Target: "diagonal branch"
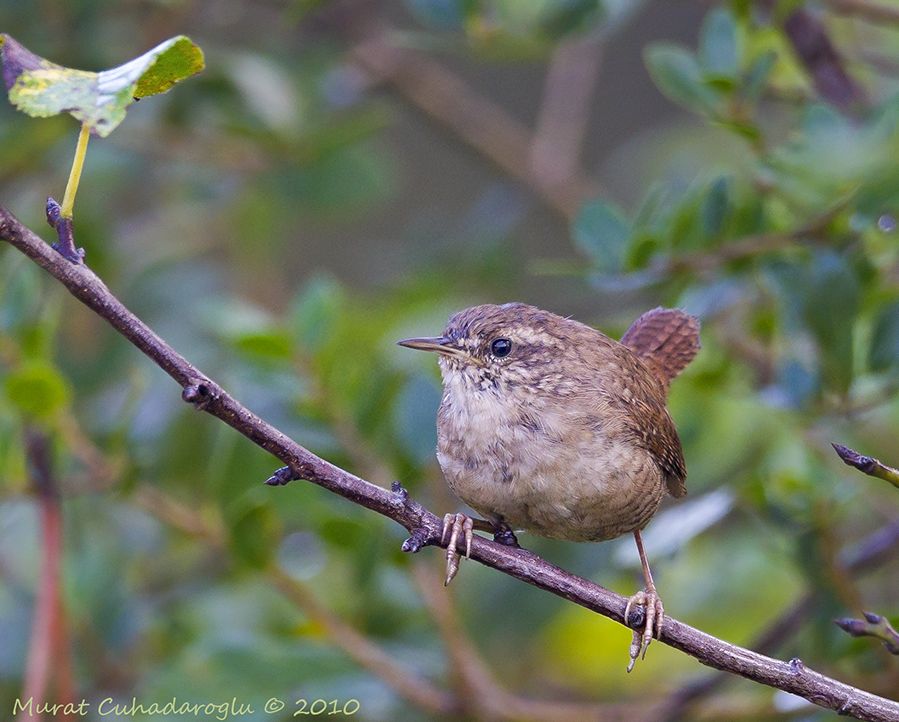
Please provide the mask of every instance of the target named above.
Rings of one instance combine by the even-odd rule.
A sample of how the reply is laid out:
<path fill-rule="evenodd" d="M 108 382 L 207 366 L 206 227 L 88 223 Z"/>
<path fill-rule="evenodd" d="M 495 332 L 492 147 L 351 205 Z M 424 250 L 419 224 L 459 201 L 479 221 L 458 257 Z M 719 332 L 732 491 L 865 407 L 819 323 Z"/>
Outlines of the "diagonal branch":
<path fill-rule="evenodd" d="M 229 425 L 289 466 L 293 474 L 396 521 L 411 533 L 403 547 L 413 552 L 427 545 L 440 545 L 441 520 L 398 488 L 392 492 L 364 480 L 316 456 L 247 409 L 175 351 L 119 301 L 87 266 L 68 262 L 4 208 L 0 207 L 0 237 L 29 257 L 67 287 L 70 293 L 106 320 L 182 386 L 182 398 Z M 785 663 L 731 644 L 668 617 L 660 641 L 697 658 L 701 663 L 798 695 L 822 707 L 874 722 L 895 722 L 899 717 L 899 703 L 869 693 L 810 670 L 798 658 Z M 471 546 L 472 559 L 624 624 L 625 598 L 564 570 L 523 549 L 508 547 L 477 536 Z M 643 620 L 631 620 L 638 626 Z"/>
<path fill-rule="evenodd" d="M 865 91 L 847 71 L 842 58 L 828 35 L 823 23 L 812 12 L 800 6 L 788 15 L 784 22 L 784 30 L 799 60 L 805 68 L 819 95 L 827 102 L 845 112 L 853 110 L 865 105 L 866 99 Z"/>
<path fill-rule="evenodd" d="M 846 573 L 860 575 L 873 569 L 899 554 L 899 519 L 871 533 L 849 551 L 841 554 L 840 564 Z M 813 590 L 800 596 L 798 600 L 781 614 L 753 640 L 752 648 L 766 654 L 772 654 L 799 630 L 818 596 Z M 685 711 L 698 700 L 716 691 L 730 677 L 720 673 L 712 673 L 701 678 L 690 681 L 670 695 L 659 707 L 659 716 L 652 722 L 673 722 L 685 718 Z"/>
<path fill-rule="evenodd" d="M 889 23 L 899 23 L 899 7 L 871 0 L 825 0 L 832 12 L 848 16 L 854 16 L 874 24 Z"/>
<path fill-rule="evenodd" d="M 407 101 L 437 123 L 443 126 L 510 176 L 530 189 L 550 208 L 567 220 L 571 220 L 586 199 L 598 194 L 598 185 L 578 167 L 567 168 L 565 178 L 535 172 L 531 165 L 532 131 L 496 103 L 477 93 L 457 75 L 425 54 L 392 45 L 384 36 L 359 42 L 351 51 L 352 61 L 375 79 L 387 82 Z"/>
<path fill-rule="evenodd" d="M 602 49 L 599 37 L 580 37 L 561 43 L 553 54 L 547 70 L 542 99 L 531 146 L 530 164 L 534 178 L 541 178 L 547 186 L 562 186 L 582 174 L 580 162 L 583 142 L 586 137 L 594 87 L 600 70 Z"/>

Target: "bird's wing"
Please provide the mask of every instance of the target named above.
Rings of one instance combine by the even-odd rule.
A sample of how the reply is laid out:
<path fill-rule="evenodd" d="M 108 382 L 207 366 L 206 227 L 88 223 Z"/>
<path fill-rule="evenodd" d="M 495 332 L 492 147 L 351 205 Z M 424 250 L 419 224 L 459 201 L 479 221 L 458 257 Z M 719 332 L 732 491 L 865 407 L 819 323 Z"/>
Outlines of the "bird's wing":
<path fill-rule="evenodd" d="M 685 483 L 686 473 L 686 467 L 681 445 L 674 423 L 666 409 L 662 409 L 658 423 L 644 429 L 646 447 L 653 450 L 664 473 L 667 489 L 671 495 L 678 498 L 687 494 Z"/>
<path fill-rule="evenodd" d="M 637 396 L 632 403 L 632 412 L 628 417 L 628 426 L 640 445 L 654 456 L 665 477 L 666 485 L 670 494 L 675 497 L 683 497 L 687 492 L 685 484 L 686 468 L 680 440 L 674 423 L 664 403 L 664 395 L 660 404 L 657 399 L 650 400 L 642 396 Z"/>
<path fill-rule="evenodd" d="M 667 409 L 666 396 L 666 383 L 656 375 L 647 372 L 649 364 L 627 347 L 618 345 L 615 351 L 614 371 L 607 377 L 615 380 L 609 383 L 618 386 L 614 393 L 605 393 L 606 402 L 617 408 L 624 426 L 634 442 L 652 455 L 663 473 L 669 493 L 678 498 L 685 495 L 686 466 L 679 437 L 674 423 Z"/>
<path fill-rule="evenodd" d="M 696 355 L 700 348 L 700 324 L 698 319 L 678 309 L 669 309 L 658 307 L 641 315 L 622 336 L 621 343 L 630 348 L 654 370 L 666 388 Z"/>

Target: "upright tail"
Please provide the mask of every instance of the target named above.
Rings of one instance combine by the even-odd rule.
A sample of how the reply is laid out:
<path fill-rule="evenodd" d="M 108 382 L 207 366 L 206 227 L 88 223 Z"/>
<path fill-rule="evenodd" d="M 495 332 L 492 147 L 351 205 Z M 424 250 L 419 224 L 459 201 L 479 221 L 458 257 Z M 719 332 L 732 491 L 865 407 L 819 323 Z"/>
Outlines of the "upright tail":
<path fill-rule="evenodd" d="M 666 387 L 687 365 L 695 356 L 700 348 L 700 323 L 698 319 L 678 309 L 669 309 L 658 307 L 643 314 L 630 326 L 621 339 L 621 343 L 629 347 L 655 370 Z"/>

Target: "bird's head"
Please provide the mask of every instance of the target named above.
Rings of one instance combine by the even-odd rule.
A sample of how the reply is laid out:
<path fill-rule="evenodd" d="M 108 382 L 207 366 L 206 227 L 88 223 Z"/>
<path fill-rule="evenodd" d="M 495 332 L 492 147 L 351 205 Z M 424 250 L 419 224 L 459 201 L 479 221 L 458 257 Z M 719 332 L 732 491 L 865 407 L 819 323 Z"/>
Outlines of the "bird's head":
<path fill-rule="evenodd" d="M 484 390 L 526 384 L 535 389 L 554 378 L 562 356 L 570 351 L 573 333 L 584 327 L 573 321 L 522 303 L 508 303 L 500 305 L 487 304 L 472 307 L 452 315 L 441 336 L 410 338 L 397 342 L 404 347 L 437 353 L 444 381 L 459 380 L 470 386 Z"/>

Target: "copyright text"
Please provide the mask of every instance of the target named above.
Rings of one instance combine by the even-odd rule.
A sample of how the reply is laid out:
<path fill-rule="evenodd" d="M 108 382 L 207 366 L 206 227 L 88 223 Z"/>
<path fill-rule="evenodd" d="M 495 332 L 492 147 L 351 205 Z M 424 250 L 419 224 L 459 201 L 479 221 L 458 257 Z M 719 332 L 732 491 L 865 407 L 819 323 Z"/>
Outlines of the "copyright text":
<path fill-rule="evenodd" d="M 227 701 L 215 701 L 203 702 L 180 700 L 176 697 L 163 701 L 143 702 L 134 697 L 129 701 L 117 700 L 109 696 L 94 704 L 86 699 L 63 703 L 40 701 L 30 697 L 24 700 L 17 698 L 13 704 L 12 713 L 14 717 L 21 714 L 30 717 L 51 719 L 58 716 L 73 716 L 84 717 L 93 712 L 96 716 L 117 719 L 141 716 L 158 717 L 169 719 L 179 717 L 199 719 L 213 719 L 219 722 L 256 714 L 257 708 L 267 714 L 280 714 L 292 706 L 291 717 L 353 716 L 361 709 L 361 703 L 355 699 L 284 699 L 273 696 L 257 707 L 252 704 L 241 702 L 235 696 Z"/>

